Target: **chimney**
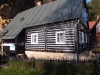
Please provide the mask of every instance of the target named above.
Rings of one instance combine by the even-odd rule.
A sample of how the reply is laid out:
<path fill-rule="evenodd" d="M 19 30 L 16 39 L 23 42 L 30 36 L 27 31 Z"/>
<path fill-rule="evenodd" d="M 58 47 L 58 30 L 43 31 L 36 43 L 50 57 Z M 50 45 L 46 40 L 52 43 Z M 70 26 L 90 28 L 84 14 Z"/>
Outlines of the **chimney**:
<path fill-rule="evenodd" d="M 41 1 L 37 1 L 36 4 L 38 6 L 42 5 L 41 4 Z"/>

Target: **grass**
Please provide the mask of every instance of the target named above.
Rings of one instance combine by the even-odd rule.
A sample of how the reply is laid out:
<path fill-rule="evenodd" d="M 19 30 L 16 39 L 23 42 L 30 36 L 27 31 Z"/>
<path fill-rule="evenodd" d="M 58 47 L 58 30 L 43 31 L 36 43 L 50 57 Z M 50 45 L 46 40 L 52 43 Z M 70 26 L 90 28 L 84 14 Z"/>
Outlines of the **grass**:
<path fill-rule="evenodd" d="M 9 61 L 9 63 L 10 67 L 6 68 L 0 69 L 0 75 L 100 75 L 100 65 L 90 64 L 75 64 L 74 62 L 74 64 L 62 62 L 51 62 L 45 61 L 35 60 L 31 62 L 20 61 L 12 60 L 13 61 Z"/>
<path fill-rule="evenodd" d="M 19 69 L 7 68 L 0 70 L 0 75 L 42 75 L 43 73 L 43 71 L 30 70 L 22 69 L 21 70 Z"/>
<path fill-rule="evenodd" d="M 27 69 L 28 70 L 33 69 L 32 62 L 19 61 L 13 60 L 11 61 L 9 61 L 10 68 L 19 69 L 19 70 L 23 69 Z"/>

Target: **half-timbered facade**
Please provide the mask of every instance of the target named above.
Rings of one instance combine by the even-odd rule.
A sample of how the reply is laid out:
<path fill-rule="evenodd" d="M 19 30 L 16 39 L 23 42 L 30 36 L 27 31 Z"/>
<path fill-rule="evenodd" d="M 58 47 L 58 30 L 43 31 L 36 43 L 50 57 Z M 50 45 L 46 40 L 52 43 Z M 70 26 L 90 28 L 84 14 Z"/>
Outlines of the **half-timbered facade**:
<path fill-rule="evenodd" d="M 6 26 L 5 30 L 9 31 L 2 37 L 3 42 L 4 40 L 3 45 L 4 51 L 8 51 L 9 48 L 9 51 L 14 51 L 16 53 L 20 52 L 27 51 L 33 52 L 34 51 L 55 52 L 62 52 L 67 53 L 69 52 L 74 53 L 78 53 L 84 50 L 88 47 L 88 28 L 87 19 L 88 17 L 86 7 L 85 0 L 57 0 L 53 2 L 52 2 L 32 8 L 20 13 L 10 22 L 8 26 Z M 15 44 L 12 46 L 12 44 L 10 47 L 10 44 L 8 50 L 7 48 L 9 43 L 11 44 L 11 43 Z M 13 42 L 10 41 L 14 40 L 13 41 Z M 13 50 L 12 49 L 13 47 Z"/>
<path fill-rule="evenodd" d="M 47 51 L 52 50 L 56 50 L 54 51 L 60 50 L 61 52 L 61 50 L 66 52 L 67 51 L 74 51 L 75 49 L 75 42 L 74 44 L 75 40 L 74 41 L 75 37 L 74 39 L 75 34 L 74 36 L 75 32 L 75 26 L 74 24 L 78 22 L 73 21 L 71 22 L 66 22 L 51 24 L 40 26 L 27 28 L 26 43 L 26 50 L 37 50 L 35 49 L 40 50 Z"/>
<path fill-rule="evenodd" d="M 61 22 L 51 24 L 43 25 L 42 26 L 30 27 L 26 29 L 26 38 L 25 49 L 28 50 L 37 51 L 35 50 L 50 51 L 52 50 L 56 52 L 56 51 L 69 52 L 77 52 L 77 47 L 78 43 L 76 42 L 79 42 L 79 51 L 81 51 L 87 48 L 88 44 L 88 30 L 83 26 L 82 25 L 78 20 L 69 20 L 71 21 Z M 78 29 L 78 32 L 77 30 L 77 26 L 80 25 Z"/>

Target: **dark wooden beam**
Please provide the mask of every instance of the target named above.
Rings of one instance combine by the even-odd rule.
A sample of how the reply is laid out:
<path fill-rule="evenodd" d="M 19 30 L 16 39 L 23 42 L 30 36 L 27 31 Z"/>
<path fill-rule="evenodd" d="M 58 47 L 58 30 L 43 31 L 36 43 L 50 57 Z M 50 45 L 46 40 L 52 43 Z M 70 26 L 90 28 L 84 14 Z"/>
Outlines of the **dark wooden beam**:
<path fill-rule="evenodd" d="M 77 55 L 77 61 L 79 61 L 79 21 L 76 25 L 75 32 L 75 52 Z"/>
<path fill-rule="evenodd" d="M 44 28 L 45 36 L 45 52 L 47 49 L 47 27 Z"/>

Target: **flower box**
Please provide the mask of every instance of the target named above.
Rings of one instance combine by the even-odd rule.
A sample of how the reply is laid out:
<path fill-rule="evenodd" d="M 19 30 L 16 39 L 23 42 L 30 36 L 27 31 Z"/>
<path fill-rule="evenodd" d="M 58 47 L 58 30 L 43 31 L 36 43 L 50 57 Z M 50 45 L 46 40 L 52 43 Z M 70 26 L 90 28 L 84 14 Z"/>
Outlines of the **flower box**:
<path fill-rule="evenodd" d="M 38 50 L 38 52 L 43 52 L 43 50 Z"/>
<path fill-rule="evenodd" d="M 37 49 L 32 50 L 36 52 L 39 50 Z"/>
<path fill-rule="evenodd" d="M 92 51 L 92 53 L 99 53 L 99 51 Z"/>
<path fill-rule="evenodd" d="M 54 50 L 48 50 L 48 52 L 50 52 L 54 53 L 56 51 Z"/>
<path fill-rule="evenodd" d="M 57 50 L 56 53 L 63 53 L 63 51 L 61 50 Z"/>

